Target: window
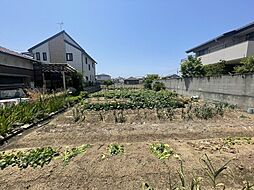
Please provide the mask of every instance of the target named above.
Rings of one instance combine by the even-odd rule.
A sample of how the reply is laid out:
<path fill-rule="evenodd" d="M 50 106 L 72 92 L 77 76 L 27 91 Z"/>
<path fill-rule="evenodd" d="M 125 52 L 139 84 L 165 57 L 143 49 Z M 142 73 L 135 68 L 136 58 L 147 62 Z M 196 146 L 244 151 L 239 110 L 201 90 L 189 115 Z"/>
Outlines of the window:
<path fill-rule="evenodd" d="M 66 53 L 66 60 L 69 61 L 73 61 L 73 54 L 71 53 Z"/>
<path fill-rule="evenodd" d="M 92 63 L 92 68 L 94 68 L 94 63 Z"/>
<path fill-rule="evenodd" d="M 86 65 L 88 63 L 87 56 L 85 59 Z"/>
<path fill-rule="evenodd" d="M 40 60 L 40 52 L 36 52 L 36 60 Z"/>
<path fill-rule="evenodd" d="M 86 76 L 86 81 L 88 81 L 88 76 Z"/>
<path fill-rule="evenodd" d="M 88 66 L 90 71 L 90 64 Z"/>
<path fill-rule="evenodd" d="M 43 52 L 43 61 L 47 61 L 47 56 L 46 52 Z"/>

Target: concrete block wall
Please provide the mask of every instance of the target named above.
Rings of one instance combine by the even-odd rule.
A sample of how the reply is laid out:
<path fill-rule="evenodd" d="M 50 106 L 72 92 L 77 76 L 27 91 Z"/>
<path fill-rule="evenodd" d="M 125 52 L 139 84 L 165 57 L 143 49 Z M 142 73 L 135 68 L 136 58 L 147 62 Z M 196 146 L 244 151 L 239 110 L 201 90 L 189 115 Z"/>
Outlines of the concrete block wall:
<path fill-rule="evenodd" d="M 161 80 L 161 82 L 164 82 L 167 89 L 175 91 L 180 94 L 188 96 L 199 95 L 201 98 L 206 99 L 225 102 L 239 106 L 241 108 L 246 109 L 250 107 L 254 107 L 254 74 L 247 74 L 245 75 L 226 75 L 215 77 L 186 78 Z"/>

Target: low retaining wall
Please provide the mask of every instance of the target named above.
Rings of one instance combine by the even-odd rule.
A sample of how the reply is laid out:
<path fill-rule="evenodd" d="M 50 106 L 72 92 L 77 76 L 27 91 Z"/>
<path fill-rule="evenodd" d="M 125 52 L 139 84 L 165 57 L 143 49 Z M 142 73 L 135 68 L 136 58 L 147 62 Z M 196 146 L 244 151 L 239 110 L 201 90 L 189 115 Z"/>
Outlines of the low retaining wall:
<path fill-rule="evenodd" d="M 185 78 L 161 80 L 165 85 L 167 87 L 165 88 L 175 91 L 180 94 L 188 96 L 199 95 L 201 98 L 206 99 L 225 102 L 239 106 L 241 108 L 246 109 L 250 107 L 254 107 L 254 74 L 247 74 L 245 75 L 226 75 L 215 77 L 190 78 Z"/>

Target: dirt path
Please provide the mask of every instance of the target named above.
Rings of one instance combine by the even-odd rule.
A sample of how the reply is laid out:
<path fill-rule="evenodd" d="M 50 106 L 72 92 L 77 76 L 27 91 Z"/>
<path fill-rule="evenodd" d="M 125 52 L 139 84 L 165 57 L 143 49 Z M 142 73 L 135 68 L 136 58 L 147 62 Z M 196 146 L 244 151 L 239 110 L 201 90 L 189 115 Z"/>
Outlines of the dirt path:
<path fill-rule="evenodd" d="M 211 120 L 189 121 L 158 121 L 146 123 L 127 123 L 119 124 L 99 122 L 94 123 L 90 122 L 74 123 L 71 114 L 71 110 L 51 120 L 53 121 L 42 127 L 31 131 L 11 141 L 6 145 L 1 147 L 2 150 L 23 149 L 47 146 L 56 147 L 77 146 L 85 143 L 89 143 L 93 145 L 85 154 L 77 156 L 69 165 L 65 166 L 58 160 L 54 160 L 48 165 L 42 168 L 20 170 L 16 167 L 3 169 L 0 174 L 0 185 L 1 189 L 111 189 L 140 189 L 142 183 L 147 182 L 158 189 L 168 189 L 169 169 L 174 179 L 177 175 L 176 171 L 180 168 L 178 162 L 172 157 L 164 164 L 150 153 L 149 148 L 149 144 L 155 142 L 162 142 L 167 143 L 183 158 L 186 174 L 191 175 L 192 170 L 199 175 L 203 175 L 199 162 L 201 156 L 207 153 L 216 165 L 220 166 L 228 160 L 233 159 L 229 166 L 231 169 L 222 176 L 231 187 L 230 189 L 239 189 L 245 179 L 254 182 L 254 144 L 249 144 L 243 140 L 239 143 L 228 147 L 225 143 L 225 138 L 229 136 L 234 137 L 252 137 L 254 143 L 254 117 L 246 118 L 239 118 L 239 113 L 231 113 L 222 118 L 216 118 Z M 112 142 L 116 142 L 124 145 L 125 151 L 123 155 L 119 156 L 111 156 L 107 155 L 107 146 Z M 107 157 L 102 159 L 103 154 Z M 207 184 L 205 178 L 203 183 Z"/>

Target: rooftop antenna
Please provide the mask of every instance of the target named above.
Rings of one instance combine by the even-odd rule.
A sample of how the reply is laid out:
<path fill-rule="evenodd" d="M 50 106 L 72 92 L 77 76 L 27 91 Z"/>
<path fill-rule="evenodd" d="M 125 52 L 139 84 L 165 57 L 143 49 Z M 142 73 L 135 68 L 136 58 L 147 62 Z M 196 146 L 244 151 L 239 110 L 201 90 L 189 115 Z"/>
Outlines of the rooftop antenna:
<path fill-rule="evenodd" d="M 61 32 L 64 24 L 63 22 L 58 22 L 60 23 L 56 23 L 59 25 L 60 29 Z"/>

